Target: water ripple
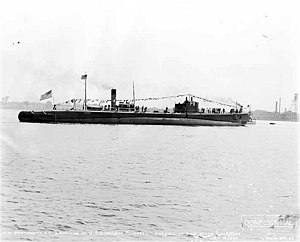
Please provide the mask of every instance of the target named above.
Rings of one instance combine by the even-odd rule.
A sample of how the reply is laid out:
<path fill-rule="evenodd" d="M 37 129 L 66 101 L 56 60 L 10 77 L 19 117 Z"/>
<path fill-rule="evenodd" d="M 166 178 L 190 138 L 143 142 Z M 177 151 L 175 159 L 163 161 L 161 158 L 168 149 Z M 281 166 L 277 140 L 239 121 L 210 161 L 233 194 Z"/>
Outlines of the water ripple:
<path fill-rule="evenodd" d="M 239 232 L 238 240 L 263 239 L 266 233 L 279 233 L 279 227 L 248 230 L 241 226 L 241 215 L 279 214 L 278 221 L 286 223 L 298 223 L 297 191 L 297 146 L 296 137 L 297 124 L 278 124 L 275 128 L 260 124 L 242 129 L 238 128 L 178 127 L 119 125 L 51 125 L 22 123 L 16 122 L 6 122 L 4 127 L 0 128 L 10 142 L 5 144 L 1 156 L 2 171 L 1 190 L 1 228 L 8 233 L 2 237 L 8 240 L 61 241 L 163 240 L 173 240 L 178 241 L 216 239 L 222 238 L 221 232 Z M 295 236 L 295 229 L 292 225 L 288 234 Z M 30 232 L 42 232 L 32 236 Z"/>

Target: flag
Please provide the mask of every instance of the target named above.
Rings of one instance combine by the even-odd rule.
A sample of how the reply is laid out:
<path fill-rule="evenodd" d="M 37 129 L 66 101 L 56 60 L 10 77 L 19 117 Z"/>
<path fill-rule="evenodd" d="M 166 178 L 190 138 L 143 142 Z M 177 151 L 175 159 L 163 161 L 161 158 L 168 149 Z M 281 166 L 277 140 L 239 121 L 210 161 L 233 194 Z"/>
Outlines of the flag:
<path fill-rule="evenodd" d="M 41 101 L 52 97 L 52 90 L 49 91 L 45 93 L 46 94 L 41 95 L 40 100 Z"/>
<path fill-rule="evenodd" d="M 81 77 L 82 81 L 83 79 L 86 80 L 87 78 L 87 74 L 83 75 Z"/>

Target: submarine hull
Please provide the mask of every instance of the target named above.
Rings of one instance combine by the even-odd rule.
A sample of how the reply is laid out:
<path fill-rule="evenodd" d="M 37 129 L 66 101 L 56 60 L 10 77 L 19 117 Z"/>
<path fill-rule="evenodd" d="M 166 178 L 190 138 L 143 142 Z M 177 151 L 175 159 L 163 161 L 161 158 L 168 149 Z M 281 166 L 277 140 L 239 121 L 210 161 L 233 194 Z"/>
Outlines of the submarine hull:
<path fill-rule="evenodd" d="M 197 126 L 245 126 L 249 119 L 249 114 L 245 113 L 232 114 L 228 113 L 220 114 L 210 113 L 212 114 L 192 113 L 143 113 L 137 112 L 103 111 L 65 111 L 55 110 L 53 111 L 21 111 L 18 116 L 20 122 L 43 123 L 76 123 L 99 124 L 127 124 L 150 125 L 174 125 Z"/>

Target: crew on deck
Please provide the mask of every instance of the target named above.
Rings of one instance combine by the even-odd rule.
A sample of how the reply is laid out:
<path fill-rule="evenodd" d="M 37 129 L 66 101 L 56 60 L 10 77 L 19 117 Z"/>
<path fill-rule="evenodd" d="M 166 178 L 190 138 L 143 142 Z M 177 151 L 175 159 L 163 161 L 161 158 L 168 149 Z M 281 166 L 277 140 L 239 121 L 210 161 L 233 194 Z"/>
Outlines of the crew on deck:
<path fill-rule="evenodd" d="M 238 108 L 234 109 L 234 108 L 230 109 L 230 113 L 232 114 L 233 113 L 242 113 L 243 111 L 243 106 L 240 106 L 240 109 L 236 109 Z"/>

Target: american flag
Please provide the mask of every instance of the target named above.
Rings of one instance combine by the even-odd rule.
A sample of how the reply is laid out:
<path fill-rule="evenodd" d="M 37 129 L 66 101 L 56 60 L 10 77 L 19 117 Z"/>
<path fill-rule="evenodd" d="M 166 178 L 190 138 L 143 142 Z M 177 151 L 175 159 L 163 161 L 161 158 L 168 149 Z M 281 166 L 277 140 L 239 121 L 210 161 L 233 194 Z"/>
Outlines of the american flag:
<path fill-rule="evenodd" d="M 86 81 L 87 77 L 87 74 L 83 75 L 81 77 L 82 81 L 84 78 Z"/>
<path fill-rule="evenodd" d="M 41 101 L 52 97 L 52 90 L 49 91 L 45 93 L 46 94 L 41 95 L 40 100 Z"/>

